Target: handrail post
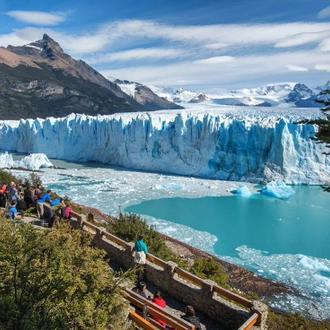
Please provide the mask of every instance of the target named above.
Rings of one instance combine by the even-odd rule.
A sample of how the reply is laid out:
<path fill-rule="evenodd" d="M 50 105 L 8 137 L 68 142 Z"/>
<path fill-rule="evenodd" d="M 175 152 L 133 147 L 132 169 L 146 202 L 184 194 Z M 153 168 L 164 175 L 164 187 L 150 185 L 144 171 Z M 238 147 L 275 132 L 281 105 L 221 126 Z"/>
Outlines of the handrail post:
<path fill-rule="evenodd" d="M 172 286 L 174 274 L 175 273 L 175 269 L 177 266 L 177 264 L 175 262 L 169 261 L 164 265 L 164 271 L 163 275 L 165 280 L 164 281 L 165 286 L 166 284 L 166 288 L 167 292 L 169 290 L 168 286 Z"/>
<path fill-rule="evenodd" d="M 268 306 L 260 301 L 253 300 L 255 301 L 252 302 L 253 304 L 251 308 L 251 314 L 256 313 L 259 315 L 256 325 L 260 326 L 260 329 L 262 330 L 267 328 L 266 326 L 266 322 L 268 314 Z"/>
<path fill-rule="evenodd" d="M 102 241 L 103 231 L 105 231 L 105 228 L 103 227 L 98 227 L 97 229 L 96 227 L 96 232 L 94 236 L 94 241 L 98 242 Z"/>
<path fill-rule="evenodd" d="M 136 266 L 135 265 L 134 258 L 133 254 L 134 244 L 133 242 L 127 242 L 125 250 L 126 257 L 125 260 L 129 260 L 130 264 L 129 266 L 132 267 Z"/>
<path fill-rule="evenodd" d="M 213 297 L 213 287 L 215 283 L 214 281 L 208 279 L 204 279 L 202 283 L 202 289 L 201 287 L 202 293 L 202 295 L 207 299 L 212 299 Z"/>

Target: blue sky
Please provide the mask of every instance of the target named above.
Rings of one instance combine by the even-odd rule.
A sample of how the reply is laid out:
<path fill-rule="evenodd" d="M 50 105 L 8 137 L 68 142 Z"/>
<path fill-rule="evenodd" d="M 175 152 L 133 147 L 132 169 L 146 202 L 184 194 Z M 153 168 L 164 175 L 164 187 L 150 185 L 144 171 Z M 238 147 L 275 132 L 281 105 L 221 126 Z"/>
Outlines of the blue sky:
<path fill-rule="evenodd" d="M 253 0 L 249 1 L 233 0 L 182 0 L 136 1 L 128 0 L 62 1 L 35 1 L 0 0 L 0 46 L 21 45 L 40 39 L 45 32 L 58 42 L 66 52 L 75 58 L 84 60 L 108 78 L 119 78 L 156 86 L 183 87 L 200 91 L 211 91 L 218 88 L 232 89 L 256 87 L 269 83 L 286 82 L 301 82 L 313 87 L 325 84 L 330 78 L 330 4 L 328 0 Z"/>

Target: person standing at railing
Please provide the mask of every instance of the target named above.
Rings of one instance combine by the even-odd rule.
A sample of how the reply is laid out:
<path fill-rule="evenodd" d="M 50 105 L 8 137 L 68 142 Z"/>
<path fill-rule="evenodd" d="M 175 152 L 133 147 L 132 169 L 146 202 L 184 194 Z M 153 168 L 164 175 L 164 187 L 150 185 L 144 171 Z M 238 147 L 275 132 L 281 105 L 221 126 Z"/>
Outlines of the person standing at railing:
<path fill-rule="evenodd" d="M 134 260 L 137 265 L 141 267 L 140 268 L 138 274 L 138 280 L 143 280 L 144 276 L 144 266 L 146 262 L 146 254 L 148 253 L 148 249 L 146 244 L 143 240 L 144 236 L 143 234 L 140 234 L 134 246 L 135 253 L 134 254 Z"/>

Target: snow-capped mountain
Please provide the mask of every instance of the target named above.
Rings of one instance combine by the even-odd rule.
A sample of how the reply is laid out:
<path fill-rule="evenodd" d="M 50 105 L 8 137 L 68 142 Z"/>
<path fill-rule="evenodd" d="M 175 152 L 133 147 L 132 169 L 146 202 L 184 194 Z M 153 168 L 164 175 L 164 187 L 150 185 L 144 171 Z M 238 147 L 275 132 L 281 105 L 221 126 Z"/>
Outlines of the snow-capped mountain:
<path fill-rule="evenodd" d="M 164 87 L 149 86 L 152 91 L 156 94 L 172 102 L 179 103 L 199 103 L 205 101 L 209 99 L 205 94 L 201 92 L 191 91 L 183 88 L 175 89 Z"/>
<path fill-rule="evenodd" d="M 287 82 L 285 83 L 268 84 L 257 88 L 233 90 L 217 89 L 213 89 L 205 94 L 200 92 L 193 92 L 183 88 L 175 89 L 167 88 L 150 87 L 156 94 L 173 102 L 178 103 L 186 103 L 205 102 L 226 105 L 273 107 L 321 107 L 315 100 L 320 98 L 319 93 L 324 90 L 329 88 L 330 82 L 323 86 L 314 89 L 314 90 L 301 83 Z"/>

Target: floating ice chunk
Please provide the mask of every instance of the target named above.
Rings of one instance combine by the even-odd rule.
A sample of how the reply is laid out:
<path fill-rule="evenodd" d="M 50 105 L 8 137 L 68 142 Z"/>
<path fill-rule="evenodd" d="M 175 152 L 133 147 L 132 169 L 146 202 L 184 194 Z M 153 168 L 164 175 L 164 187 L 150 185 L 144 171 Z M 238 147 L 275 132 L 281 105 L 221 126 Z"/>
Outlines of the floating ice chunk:
<path fill-rule="evenodd" d="M 292 188 L 286 185 L 282 180 L 277 180 L 279 181 L 272 181 L 262 188 L 261 192 L 262 194 L 282 199 L 287 199 L 292 196 L 295 192 Z"/>
<path fill-rule="evenodd" d="M 169 183 L 165 184 L 156 184 L 153 189 L 160 190 L 164 189 L 167 190 L 178 190 L 183 189 L 183 186 L 179 184 Z"/>
<path fill-rule="evenodd" d="M 14 166 L 14 161 L 11 154 L 8 154 L 8 152 L 5 152 L 0 154 L 0 168 L 10 168 Z"/>
<path fill-rule="evenodd" d="M 243 197 L 250 197 L 252 194 L 249 189 L 249 188 L 244 185 L 245 184 L 240 184 L 238 188 L 236 189 L 231 190 L 231 192 L 235 194 L 240 195 Z"/>
<path fill-rule="evenodd" d="M 313 259 L 306 256 L 299 256 L 298 260 L 298 264 L 306 268 L 311 269 L 323 271 L 329 271 L 329 268 L 317 260 L 313 260 Z"/>
<path fill-rule="evenodd" d="M 34 153 L 25 157 L 21 160 L 17 162 L 15 162 L 15 166 L 19 167 L 23 167 L 29 169 L 36 170 L 42 168 L 52 167 L 53 165 L 49 160 L 47 156 L 43 153 Z"/>
<path fill-rule="evenodd" d="M 330 279 L 326 277 L 316 274 L 313 275 L 313 276 L 316 281 L 320 284 L 324 286 L 329 290 L 330 290 Z"/>

